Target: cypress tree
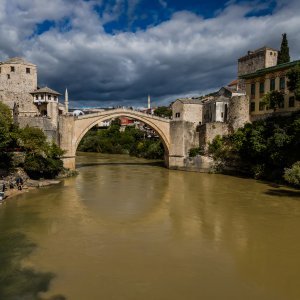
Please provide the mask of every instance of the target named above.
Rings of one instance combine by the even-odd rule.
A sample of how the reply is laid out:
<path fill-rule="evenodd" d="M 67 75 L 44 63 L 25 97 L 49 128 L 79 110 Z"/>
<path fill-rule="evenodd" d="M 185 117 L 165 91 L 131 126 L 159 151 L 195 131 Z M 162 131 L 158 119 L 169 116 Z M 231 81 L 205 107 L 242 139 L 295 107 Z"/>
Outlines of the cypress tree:
<path fill-rule="evenodd" d="M 288 44 L 287 35 L 285 32 L 283 35 L 282 33 L 282 39 L 281 46 L 280 50 L 278 54 L 278 58 L 277 65 L 285 63 L 290 62 L 289 48 Z"/>

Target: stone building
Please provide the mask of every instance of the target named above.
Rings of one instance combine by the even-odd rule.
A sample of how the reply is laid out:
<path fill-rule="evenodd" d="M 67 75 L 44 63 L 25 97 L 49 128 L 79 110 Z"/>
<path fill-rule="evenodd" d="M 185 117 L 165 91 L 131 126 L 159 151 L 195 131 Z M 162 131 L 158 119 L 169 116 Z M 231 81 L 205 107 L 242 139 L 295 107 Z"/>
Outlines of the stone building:
<path fill-rule="evenodd" d="M 0 101 L 6 104 L 12 109 L 17 105 L 18 107 L 18 112 L 19 116 L 35 116 L 38 112 L 36 105 L 33 102 L 33 98 L 31 92 L 37 89 L 37 69 L 35 65 L 28 62 L 21 58 L 15 57 L 17 58 L 12 58 L 4 62 L 0 62 Z"/>
<path fill-rule="evenodd" d="M 246 74 L 255 72 L 260 69 L 272 67 L 277 65 L 277 63 L 278 51 L 272 48 L 267 47 L 263 47 L 253 51 L 248 51 L 247 55 L 244 56 L 238 59 L 238 75 L 239 77 Z"/>
<path fill-rule="evenodd" d="M 197 131 L 199 126 L 202 122 L 202 110 L 203 106 L 202 102 L 198 99 L 187 98 L 185 99 L 178 99 L 172 103 L 172 121 L 170 122 L 171 150 L 169 154 L 170 165 L 179 167 L 184 167 L 185 159 L 188 155 L 189 150 L 192 148 L 199 147 L 199 135 Z"/>
<path fill-rule="evenodd" d="M 65 105 L 60 104 L 58 100 L 59 95 L 61 94 L 47 87 L 39 88 L 38 86 L 37 69 L 36 65 L 32 64 L 21 58 L 17 57 L 0 63 L 0 101 L 9 106 L 12 111 L 14 117 L 14 121 L 21 127 L 30 126 L 40 128 L 45 132 L 49 140 L 58 140 L 57 132 L 59 115 L 63 115 L 67 113 L 68 98 L 66 92 L 66 101 Z"/>
<path fill-rule="evenodd" d="M 242 77 L 243 75 L 255 72 L 260 69 L 272 67 L 277 65 L 278 51 L 275 49 L 268 47 L 263 47 L 253 51 L 248 51 L 247 55 L 244 56 L 238 59 L 238 83 L 237 85 L 239 90 L 245 91 L 245 87 L 246 88 L 244 79 Z"/>
<path fill-rule="evenodd" d="M 203 105 L 203 123 L 220 122 L 227 122 L 228 120 L 228 112 L 229 104 L 230 100 L 232 97 L 245 95 L 245 93 L 243 92 L 238 91 L 234 88 L 228 86 L 226 87 L 222 87 L 215 95 L 215 96 L 208 98 L 210 99 L 205 99 L 202 101 Z"/>
<path fill-rule="evenodd" d="M 300 60 L 297 61 L 295 61 L 261 69 L 254 72 L 248 73 L 239 77 L 245 81 L 246 90 L 246 94 L 250 97 L 250 114 L 253 120 L 257 117 L 267 115 L 273 113 L 273 110 L 265 106 L 263 102 L 263 96 L 267 93 L 271 91 L 281 91 L 284 96 L 284 101 L 283 106 L 277 109 L 278 114 L 279 113 L 291 112 L 300 109 L 300 101 L 295 100 L 294 94 L 289 91 L 287 87 L 287 72 L 293 67 L 300 62 Z"/>
<path fill-rule="evenodd" d="M 196 123 L 202 122 L 202 101 L 200 101 L 197 97 L 196 99 L 190 98 L 184 98 L 182 99 L 178 99 L 174 102 L 172 104 L 172 120 L 177 121 L 187 121 L 191 122 Z"/>
<path fill-rule="evenodd" d="M 43 87 L 45 88 L 39 88 L 35 90 L 30 93 L 33 97 L 33 102 L 36 106 L 38 110 L 38 116 L 45 117 L 49 117 L 54 125 L 58 123 L 58 115 L 62 115 L 64 111 L 63 107 L 59 106 L 58 98 L 61 94 L 47 87 Z"/>

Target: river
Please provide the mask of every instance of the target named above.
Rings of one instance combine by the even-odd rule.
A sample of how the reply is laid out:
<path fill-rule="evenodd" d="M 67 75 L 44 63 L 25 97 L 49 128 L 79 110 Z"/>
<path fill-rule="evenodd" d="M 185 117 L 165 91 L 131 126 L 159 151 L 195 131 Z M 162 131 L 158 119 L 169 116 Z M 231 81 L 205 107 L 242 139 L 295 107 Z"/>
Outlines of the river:
<path fill-rule="evenodd" d="M 300 192 L 253 180 L 220 175 L 204 174 L 167 170 L 157 163 L 121 155 L 84 154 L 77 157 L 79 176 L 64 180 L 61 184 L 28 192 L 13 198 L 0 206 L 0 300 L 29 299 L 112 300 L 179 300 L 218 299 L 295 300 L 300 298 Z"/>

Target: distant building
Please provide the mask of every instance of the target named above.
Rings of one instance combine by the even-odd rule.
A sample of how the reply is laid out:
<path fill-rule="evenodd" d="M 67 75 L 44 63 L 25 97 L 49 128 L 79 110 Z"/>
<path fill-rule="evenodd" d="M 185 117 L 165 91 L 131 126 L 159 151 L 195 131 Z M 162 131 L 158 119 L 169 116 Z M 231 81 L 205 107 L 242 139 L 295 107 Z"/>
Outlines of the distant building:
<path fill-rule="evenodd" d="M 172 120 L 175 121 L 188 121 L 190 122 L 199 124 L 199 122 L 202 123 L 202 109 L 203 105 L 202 101 L 198 99 L 184 98 L 182 99 L 177 99 L 172 105 Z"/>
<path fill-rule="evenodd" d="M 254 72 L 245 74 L 239 77 L 245 81 L 246 93 L 250 99 L 250 112 L 251 116 L 254 116 L 272 113 L 273 111 L 264 105 L 262 101 L 265 94 L 271 91 L 279 91 L 283 92 L 284 96 L 284 101 L 283 106 L 276 110 L 279 112 L 289 112 L 294 111 L 300 109 L 300 101 L 295 100 L 294 94 L 289 91 L 287 87 L 287 72 L 293 67 L 300 62 L 300 60 L 295 61 L 257 70 Z"/>
<path fill-rule="evenodd" d="M 218 96 L 211 100 L 204 103 L 203 114 L 203 123 L 218 122 L 226 122 L 228 117 L 228 108 L 229 98 L 224 96 Z"/>
<path fill-rule="evenodd" d="M 47 87 L 43 87 L 45 88 L 39 88 L 35 90 L 30 93 L 33 97 L 33 102 L 36 106 L 38 111 L 38 115 L 41 116 L 50 117 L 55 124 L 58 122 L 58 115 L 63 113 L 62 107 L 59 107 L 58 102 L 58 98 L 61 94 Z"/>
<path fill-rule="evenodd" d="M 248 51 L 247 55 L 244 56 L 238 59 L 238 75 L 239 77 L 243 75 L 255 72 L 260 69 L 262 69 L 272 67 L 277 65 L 278 51 L 275 49 L 268 47 L 263 47 L 253 51 Z"/>

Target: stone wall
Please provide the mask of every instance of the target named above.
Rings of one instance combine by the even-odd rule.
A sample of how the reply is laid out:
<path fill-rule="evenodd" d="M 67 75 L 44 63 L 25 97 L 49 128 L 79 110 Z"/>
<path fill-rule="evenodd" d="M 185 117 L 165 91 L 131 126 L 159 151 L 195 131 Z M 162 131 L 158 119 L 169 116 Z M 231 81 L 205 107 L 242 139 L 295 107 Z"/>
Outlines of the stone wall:
<path fill-rule="evenodd" d="M 218 135 L 222 136 L 228 134 L 228 125 L 227 123 L 219 122 L 216 122 L 212 123 L 207 123 L 199 127 L 199 143 L 200 147 L 203 147 L 206 151 L 208 147 L 208 144 L 212 142 L 214 138 Z"/>
<path fill-rule="evenodd" d="M 190 157 L 185 158 L 184 162 L 184 166 L 181 170 L 188 171 L 204 173 L 208 173 L 212 172 L 214 166 L 214 162 L 213 159 L 207 156 L 202 156 L 198 155 L 198 156 L 190 158 Z"/>
<path fill-rule="evenodd" d="M 248 96 L 235 96 L 231 98 L 230 98 L 229 102 L 228 117 L 228 124 L 229 132 L 232 133 L 238 129 L 239 128 L 243 127 L 245 124 L 250 122 L 249 107 L 250 107 L 249 98 Z"/>
<path fill-rule="evenodd" d="M 169 168 L 175 167 L 184 166 L 184 160 L 188 155 L 189 150 L 192 148 L 199 147 L 199 136 L 197 130 L 197 124 L 191 122 L 181 121 L 170 121 L 170 141 L 171 141 L 169 157 Z"/>
<path fill-rule="evenodd" d="M 199 124 L 200 121 L 202 124 L 202 118 L 203 113 L 202 112 L 203 106 L 199 100 L 187 99 L 177 99 L 172 105 L 172 119 L 175 121 L 186 121 Z M 179 112 L 180 116 L 176 116 Z"/>
<path fill-rule="evenodd" d="M 31 127 L 39 128 L 43 130 L 46 136 L 48 141 L 52 142 L 53 141 L 57 143 L 58 143 L 58 136 L 57 127 L 53 125 L 53 124 L 50 118 L 44 117 L 32 117 L 18 116 L 17 121 L 18 125 L 22 128 L 26 127 L 27 125 Z"/>
<path fill-rule="evenodd" d="M 256 72 L 257 70 L 274 66 L 278 65 L 277 64 L 277 58 L 278 52 L 272 49 L 268 48 L 262 48 L 253 52 L 249 51 L 248 55 L 241 57 L 238 61 L 238 76 Z"/>
<path fill-rule="evenodd" d="M 37 88 L 37 70 L 35 65 L 28 63 L 21 59 L 17 58 L 0 64 L 0 101 L 6 104 L 12 109 L 13 103 L 17 103 L 19 106 L 19 114 L 25 116 L 33 115 L 37 114 L 37 109 L 33 102 L 33 96 L 29 93 L 33 91 Z"/>

